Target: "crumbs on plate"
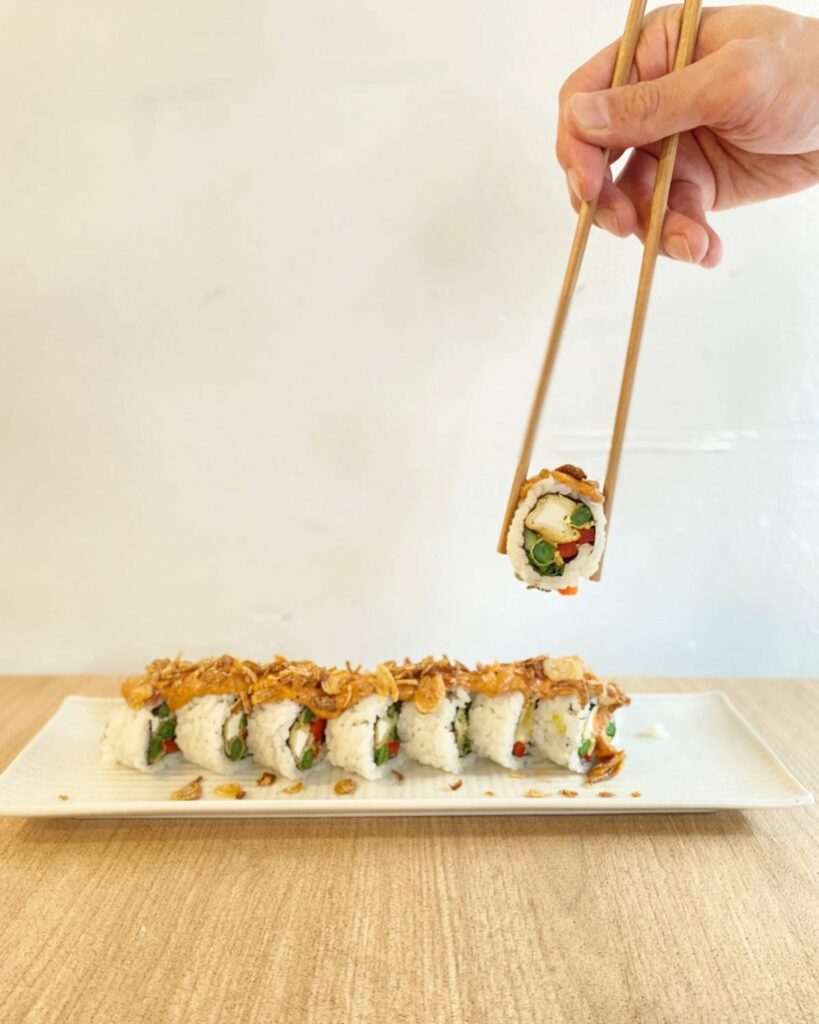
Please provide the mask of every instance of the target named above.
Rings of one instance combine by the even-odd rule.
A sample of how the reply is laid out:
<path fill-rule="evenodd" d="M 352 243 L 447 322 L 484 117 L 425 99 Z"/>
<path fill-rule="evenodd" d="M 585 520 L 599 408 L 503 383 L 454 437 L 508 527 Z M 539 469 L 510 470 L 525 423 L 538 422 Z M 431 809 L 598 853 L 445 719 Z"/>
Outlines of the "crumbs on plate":
<path fill-rule="evenodd" d="M 344 778 L 335 783 L 334 790 L 338 796 L 348 795 L 354 792 L 357 787 L 357 785 L 352 779 Z"/>
<path fill-rule="evenodd" d="M 286 794 L 295 794 L 301 792 L 304 788 L 304 784 L 301 782 L 297 782 L 283 789 L 282 792 Z"/>
<path fill-rule="evenodd" d="M 259 787 L 268 787 L 273 785 L 277 781 L 277 776 L 271 772 L 265 771 L 259 777 L 256 781 L 256 785 Z"/>
<path fill-rule="evenodd" d="M 246 792 L 239 783 L 235 782 L 220 785 L 214 788 L 213 794 L 221 798 L 242 799 L 246 796 Z"/>
<path fill-rule="evenodd" d="M 578 792 L 573 790 L 565 789 L 561 789 L 560 794 L 568 798 L 573 798 L 578 796 Z"/>
<path fill-rule="evenodd" d="M 204 777 L 199 776 L 180 788 L 171 793 L 170 799 L 177 801 L 192 801 L 200 799 L 202 795 L 202 778 Z"/>

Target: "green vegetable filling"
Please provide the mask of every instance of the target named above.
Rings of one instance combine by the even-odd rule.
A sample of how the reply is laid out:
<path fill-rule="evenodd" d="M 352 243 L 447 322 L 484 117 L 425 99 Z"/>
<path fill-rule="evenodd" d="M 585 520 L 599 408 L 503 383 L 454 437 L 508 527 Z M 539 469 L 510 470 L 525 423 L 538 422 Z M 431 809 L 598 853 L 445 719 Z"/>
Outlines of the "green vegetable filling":
<path fill-rule="evenodd" d="M 164 754 L 164 740 L 157 735 L 151 737 L 148 747 L 148 755 L 147 759 L 149 764 L 152 764 L 159 760 Z"/>
<path fill-rule="evenodd" d="M 556 564 L 556 549 L 555 545 L 541 538 L 535 531 L 524 528 L 524 546 L 529 564 L 540 574 L 546 576 L 562 575 L 562 567 Z"/>
<path fill-rule="evenodd" d="M 607 725 L 605 731 L 607 736 L 611 738 L 615 737 L 616 731 L 616 724 L 612 719 Z"/>
<path fill-rule="evenodd" d="M 233 761 L 238 761 L 244 756 L 247 751 L 246 745 L 242 737 L 235 737 L 229 744 L 226 749 L 226 756 Z"/>
<path fill-rule="evenodd" d="M 306 771 L 314 765 L 321 755 L 321 739 L 316 736 L 311 725 L 318 717 L 309 707 L 304 706 L 294 722 L 290 731 L 288 743 L 297 768 L 302 771 Z"/>
<path fill-rule="evenodd" d="M 174 739 L 175 733 L 176 722 L 175 718 L 166 718 L 160 722 L 160 723 L 154 734 L 154 736 L 163 740 L 170 740 Z"/>
<path fill-rule="evenodd" d="M 593 515 L 589 507 L 584 504 L 580 504 L 572 513 L 570 519 L 573 526 L 578 527 L 584 526 L 592 521 Z"/>
<path fill-rule="evenodd" d="M 373 738 L 373 754 L 375 765 L 381 765 L 398 754 L 398 725 L 399 703 L 394 701 L 385 711 L 382 716 L 377 719 L 374 725 Z"/>
<path fill-rule="evenodd" d="M 163 701 L 152 710 L 152 714 L 160 718 L 167 718 L 171 713 L 169 707 L 165 701 Z"/>
<path fill-rule="evenodd" d="M 591 748 L 593 742 L 591 738 L 587 738 L 581 745 L 579 749 L 579 755 L 584 757 L 588 754 Z"/>
<path fill-rule="evenodd" d="M 471 743 L 468 732 L 469 705 L 457 708 L 453 724 L 453 731 L 459 755 L 462 757 L 466 756 L 471 750 Z"/>

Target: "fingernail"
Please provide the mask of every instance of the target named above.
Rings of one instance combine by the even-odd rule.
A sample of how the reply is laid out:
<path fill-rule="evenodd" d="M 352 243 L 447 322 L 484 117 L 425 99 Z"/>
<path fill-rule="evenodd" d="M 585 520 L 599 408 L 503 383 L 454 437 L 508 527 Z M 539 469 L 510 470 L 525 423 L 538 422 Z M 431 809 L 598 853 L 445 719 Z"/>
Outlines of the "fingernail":
<path fill-rule="evenodd" d="M 567 177 L 570 189 L 581 202 L 583 199 L 581 192 L 581 186 L 579 177 L 576 171 L 570 168 L 567 173 Z"/>
<path fill-rule="evenodd" d="M 621 233 L 618 220 L 612 210 L 599 210 L 596 218 L 598 226 L 609 232 L 619 236 Z"/>
<path fill-rule="evenodd" d="M 676 234 L 668 237 L 665 244 L 666 251 L 668 255 L 677 260 L 688 262 L 694 262 L 693 254 L 686 238 L 684 235 Z"/>
<path fill-rule="evenodd" d="M 590 131 L 599 131 L 608 127 L 610 123 L 608 108 L 606 102 L 599 94 L 589 93 L 576 93 L 568 103 L 575 121 L 584 129 Z"/>

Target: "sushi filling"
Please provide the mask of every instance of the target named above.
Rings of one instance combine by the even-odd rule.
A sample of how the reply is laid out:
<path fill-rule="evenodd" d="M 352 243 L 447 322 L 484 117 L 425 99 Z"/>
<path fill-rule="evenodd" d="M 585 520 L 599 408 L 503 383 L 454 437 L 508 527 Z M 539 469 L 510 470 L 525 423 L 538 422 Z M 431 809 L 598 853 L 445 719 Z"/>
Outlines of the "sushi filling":
<path fill-rule="evenodd" d="M 593 700 L 590 703 L 591 708 L 590 712 L 585 721 L 581 732 L 580 743 L 578 750 L 579 755 L 587 762 L 593 760 L 596 743 L 595 727 L 595 720 L 598 709 Z M 606 731 L 609 736 L 614 736 L 614 722 L 610 722 L 607 727 Z"/>
<path fill-rule="evenodd" d="M 452 725 L 452 729 L 459 756 L 464 757 L 470 753 L 472 745 L 468 734 L 469 716 L 469 704 L 457 708 Z"/>
<path fill-rule="evenodd" d="M 524 547 L 528 562 L 535 571 L 544 576 L 561 576 L 566 565 L 578 556 L 583 545 L 594 545 L 596 532 L 592 510 L 584 502 L 556 493 L 550 493 L 541 498 L 534 506 L 524 520 Z"/>
<path fill-rule="evenodd" d="M 151 709 L 151 719 L 150 723 L 151 733 L 148 743 L 147 756 L 147 761 L 149 765 L 155 764 L 169 754 L 177 752 L 179 748 L 175 741 L 176 723 L 176 717 L 172 713 L 166 702 L 162 701 Z"/>
<path fill-rule="evenodd" d="M 298 769 L 305 772 L 322 757 L 326 724 L 326 720 L 316 716 L 309 707 L 304 707 L 295 720 L 290 730 L 288 741 L 289 748 Z"/>
<path fill-rule="evenodd" d="M 224 754 L 232 761 L 237 761 L 248 755 L 247 741 L 248 733 L 248 722 L 247 715 L 241 708 L 239 704 L 225 720 L 222 730 Z"/>
<path fill-rule="evenodd" d="M 528 753 L 532 739 L 534 720 L 534 714 L 535 706 L 533 702 L 524 706 L 517 723 L 513 740 L 512 753 L 515 758 L 524 758 Z"/>
<path fill-rule="evenodd" d="M 385 714 L 377 718 L 374 724 L 373 739 L 373 751 L 374 763 L 379 766 L 396 757 L 400 749 L 400 741 L 398 735 L 398 717 L 399 707 L 398 703 L 393 703 L 386 710 Z"/>

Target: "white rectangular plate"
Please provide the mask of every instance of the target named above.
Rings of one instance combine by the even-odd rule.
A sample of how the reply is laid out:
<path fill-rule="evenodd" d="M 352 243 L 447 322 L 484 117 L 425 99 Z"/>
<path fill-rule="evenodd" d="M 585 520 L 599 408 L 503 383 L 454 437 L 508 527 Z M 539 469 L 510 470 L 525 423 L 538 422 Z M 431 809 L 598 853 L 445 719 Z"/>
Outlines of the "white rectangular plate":
<path fill-rule="evenodd" d="M 613 813 L 696 811 L 723 809 L 790 807 L 813 803 L 813 796 L 803 788 L 721 692 L 636 695 L 623 717 L 617 738 L 628 751 L 626 766 L 616 778 L 593 787 L 584 786 L 583 778 L 555 767 L 533 766 L 521 777 L 484 760 L 465 771 L 461 787 L 450 789 L 456 777 L 410 762 L 401 764 L 403 783 L 391 775 L 379 782 L 357 781 L 355 793 L 341 797 L 334 794 L 334 784 L 346 774 L 329 766 L 321 766 L 297 795 L 283 792 L 291 781 L 281 778 L 271 787 L 257 787 L 256 780 L 263 770 L 250 760 L 231 780 L 239 781 L 247 791 L 244 800 L 213 797 L 213 787 L 228 780 L 183 763 L 148 777 L 129 769 L 104 766 L 100 759 L 100 737 L 105 723 L 120 700 L 71 696 L 0 777 L 0 816 L 42 817 L 254 817 Z M 195 802 L 171 802 L 170 793 L 197 775 L 203 775 L 203 798 Z M 670 735 L 661 741 L 640 735 L 643 728 L 661 723 Z"/>

